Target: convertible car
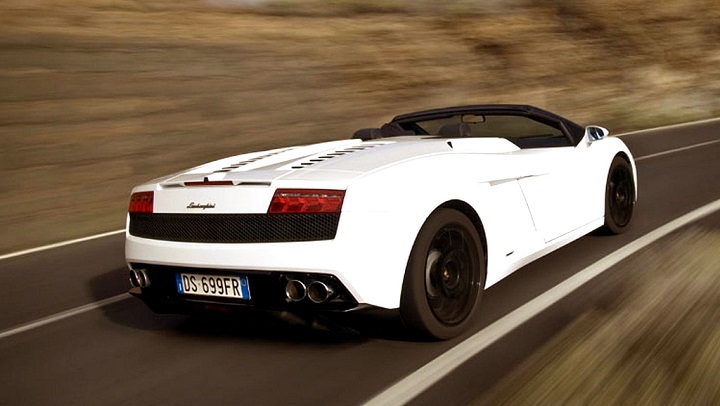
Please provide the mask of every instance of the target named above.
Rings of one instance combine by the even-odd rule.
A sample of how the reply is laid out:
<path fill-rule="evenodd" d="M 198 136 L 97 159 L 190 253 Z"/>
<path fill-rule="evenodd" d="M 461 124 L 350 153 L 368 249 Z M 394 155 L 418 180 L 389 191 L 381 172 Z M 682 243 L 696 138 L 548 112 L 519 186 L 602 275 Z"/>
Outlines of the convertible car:
<path fill-rule="evenodd" d="M 599 228 L 609 234 L 623 233 L 630 224 L 637 195 L 635 161 L 625 144 L 600 126 L 583 127 L 557 115 L 532 106 L 514 105 L 480 105 L 436 109 L 400 115 L 380 127 L 358 130 L 351 139 L 244 154 L 213 162 L 134 187 L 130 198 L 126 237 L 126 258 L 130 271 L 131 292 L 158 313 L 187 313 L 247 307 L 301 314 L 329 312 L 341 313 L 370 309 L 397 309 L 405 328 L 433 339 L 448 339 L 466 330 L 478 311 L 483 291 L 522 266 Z"/>

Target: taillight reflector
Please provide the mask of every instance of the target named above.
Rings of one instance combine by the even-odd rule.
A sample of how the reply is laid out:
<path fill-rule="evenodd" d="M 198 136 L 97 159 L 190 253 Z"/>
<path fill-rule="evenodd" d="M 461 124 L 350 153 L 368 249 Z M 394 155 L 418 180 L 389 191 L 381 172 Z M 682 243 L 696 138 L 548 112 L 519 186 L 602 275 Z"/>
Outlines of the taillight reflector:
<path fill-rule="evenodd" d="M 297 189 L 296 189 L 278 189 L 274 195 L 267 213 L 340 213 L 346 191 L 338 190 Z"/>
<path fill-rule="evenodd" d="M 153 213 L 154 192 L 149 191 L 147 192 L 141 192 L 133 193 L 130 199 L 128 211 L 130 213 Z"/>

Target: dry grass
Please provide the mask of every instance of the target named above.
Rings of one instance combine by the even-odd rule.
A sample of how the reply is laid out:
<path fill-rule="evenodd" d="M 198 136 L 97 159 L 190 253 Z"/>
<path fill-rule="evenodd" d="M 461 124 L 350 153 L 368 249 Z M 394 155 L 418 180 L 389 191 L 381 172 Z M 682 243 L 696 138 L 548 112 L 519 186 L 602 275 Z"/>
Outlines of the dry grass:
<path fill-rule="evenodd" d="M 603 124 L 616 131 L 720 115 L 720 9 L 711 1 L 587 1 L 497 0 L 491 1 L 309 0 L 305 1 L 159 0 L 151 2 L 127 0 L 4 0 L 0 2 L 0 188 L 0 253 L 122 227 L 128 191 L 136 183 L 211 159 L 260 148 L 347 137 L 357 128 L 380 124 L 395 113 L 424 108 L 471 103 L 515 102 L 539 105 L 584 123 Z"/>
<path fill-rule="evenodd" d="M 608 308 L 586 313 L 529 358 L 491 391 L 476 401 L 475 405 L 720 405 L 720 271 L 720 258 L 716 249 L 720 246 L 720 233 L 695 229 L 674 236 L 646 250 L 636 257 L 620 265 L 623 275 L 618 282 L 617 290 L 627 293 Z"/>

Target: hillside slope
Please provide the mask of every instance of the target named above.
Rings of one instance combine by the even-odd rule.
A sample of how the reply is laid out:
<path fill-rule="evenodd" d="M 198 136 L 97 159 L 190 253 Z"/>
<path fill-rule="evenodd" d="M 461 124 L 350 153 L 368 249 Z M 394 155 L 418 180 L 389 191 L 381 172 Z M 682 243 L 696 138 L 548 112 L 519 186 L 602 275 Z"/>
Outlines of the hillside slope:
<path fill-rule="evenodd" d="M 661 3 L 646 1 L 449 1 L 440 6 L 430 1 L 355 0 L 260 1 L 128 0 L 5 0 L 0 3 L 0 169 L 4 197 L 0 202 L 0 253 L 123 227 L 129 189 L 136 183 L 204 161 L 259 148 L 349 137 L 355 129 L 380 124 L 398 112 L 449 105 L 503 102 L 536 104 L 581 122 L 605 125 L 614 132 L 720 115 L 720 10 L 713 1 L 674 0 Z"/>

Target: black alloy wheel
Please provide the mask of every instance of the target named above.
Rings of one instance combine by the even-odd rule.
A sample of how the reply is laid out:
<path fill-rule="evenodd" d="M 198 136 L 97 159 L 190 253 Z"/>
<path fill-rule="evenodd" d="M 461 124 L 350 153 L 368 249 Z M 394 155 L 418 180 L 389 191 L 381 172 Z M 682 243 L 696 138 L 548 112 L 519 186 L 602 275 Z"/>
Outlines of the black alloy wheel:
<path fill-rule="evenodd" d="M 629 163 L 623 158 L 616 156 L 613 161 L 610 168 L 606 184 L 605 205 L 605 220 L 604 229 L 613 234 L 620 234 L 624 232 L 630 224 L 634 209 L 635 203 L 635 187 L 633 171 Z"/>
<path fill-rule="evenodd" d="M 438 339 L 445 339 L 453 337 L 463 332 L 477 310 L 485 280 L 485 261 L 484 252 L 479 234 L 472 222 L 464 215 L 458 211 L 450 209 L 438 209 L 428 219 L 421 229 L 414 245 L 408 262 L 401 301 L 401 313 L 403 320 L 408 327 L 423 336 Z"/>

